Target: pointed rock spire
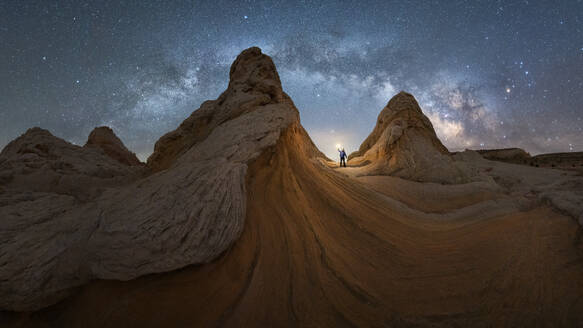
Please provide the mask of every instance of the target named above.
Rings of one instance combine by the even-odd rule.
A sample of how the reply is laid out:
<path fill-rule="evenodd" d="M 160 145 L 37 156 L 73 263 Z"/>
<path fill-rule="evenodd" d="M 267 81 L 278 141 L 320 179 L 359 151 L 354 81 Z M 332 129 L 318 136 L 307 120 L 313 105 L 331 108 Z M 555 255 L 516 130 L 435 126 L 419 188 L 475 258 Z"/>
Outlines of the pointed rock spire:
<path fill-rule="evenodd" d="M 351 154 L 348 161 L 354 165 L 365 165 L 364 171 L 371 175 L 380 174 L 392 175 L 412 180 L 447 183 L 459 183 L 467 181 L 470 174 L 458 163 L 454 163 L 447 149 L 438 138 L 430 121 L 423 113 L 416 99 L 409 93 L 402 91 L 391 99 L 379 114 L 376 125 L 372 132 L 361 145 L 358 151 Z"/>
<path fill-rule="evenodd" d="M 272 59 L 268 56 L 262 53 L 260 48 L 252 47 L 241 52 L 232 64 L 230 71 L 230 80 L 227 89 L 215 100 L 204 102 L 199 109 L 194 111 L 177 129 L 168 133 L 160 138 L 156 143 L 153 154 L 148 158 L 147 164 L 155 171 L 167 169 L 175 162 L 178 157 L 197 143 L 203 140 L 212 132 L 214 128 L 241 115 L 255 110 L 261 106 L 289 102 L 292 108 L 297 112 L 291 101 L 283 91 L 278 73 Z"/>
<path fill-rule="evenodd" d="M 109 157 L 123 164 L 131 166 L 143 165 L 136 156 L 136 155 L 128 150 L 123 143 L 115 134 L 112 129 L 106 126 L 102 126 L 94 129 L 90 134 L 84 147 L 100 148 Z"/>

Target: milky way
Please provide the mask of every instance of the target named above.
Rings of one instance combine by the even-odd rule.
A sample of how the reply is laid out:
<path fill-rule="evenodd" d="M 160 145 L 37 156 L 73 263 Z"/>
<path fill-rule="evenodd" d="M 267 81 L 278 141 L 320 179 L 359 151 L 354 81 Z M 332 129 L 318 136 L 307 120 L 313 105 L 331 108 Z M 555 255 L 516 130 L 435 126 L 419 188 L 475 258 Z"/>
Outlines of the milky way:
<path fill-rule="evenodd" d="M 164 133 L 173 129 L 205 100 L 216 98 L 227 87 L 229 67 L 240 50 L 257 45 L 275 61 L 285 90 L 291 96 L 300 111 L 302 123 L 318 146 L 330 156 L 335 156 L 335 145 L 341 143 L 349 152 L 355 149 L 374 127 L 377 115 L 395 93 L 404 90 L 414 94 L 449 150 L 512 147 L 521 147 L 532 153 L 568 151 L 583 151 L 583 6 L 582 0 L 562 1 L 300 1 L 218 1 L 125 1 L 1 1 L 0 18 L 0 148 L 32 126 L 40 126 L 69 141 L 82 145 L 93 126 L 110 125 L 124 142 L 144 160 L 152 150 L 154 142 Z"/>

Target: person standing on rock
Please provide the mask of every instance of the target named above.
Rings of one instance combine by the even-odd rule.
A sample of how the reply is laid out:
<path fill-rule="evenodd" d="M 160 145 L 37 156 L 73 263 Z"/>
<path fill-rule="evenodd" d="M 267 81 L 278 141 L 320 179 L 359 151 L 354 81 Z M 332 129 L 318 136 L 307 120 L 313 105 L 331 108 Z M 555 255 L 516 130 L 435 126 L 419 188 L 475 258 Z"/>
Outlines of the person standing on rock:
<path fill-rule="evenodd" d="M 340 154 L 340 166 L 341 168 L 344 163 L 344 167 L 346 167 L 346 160 L 347 156 L 345 151 L 342 147 L 342 149 L 338 149 L 338 150 Z"/>

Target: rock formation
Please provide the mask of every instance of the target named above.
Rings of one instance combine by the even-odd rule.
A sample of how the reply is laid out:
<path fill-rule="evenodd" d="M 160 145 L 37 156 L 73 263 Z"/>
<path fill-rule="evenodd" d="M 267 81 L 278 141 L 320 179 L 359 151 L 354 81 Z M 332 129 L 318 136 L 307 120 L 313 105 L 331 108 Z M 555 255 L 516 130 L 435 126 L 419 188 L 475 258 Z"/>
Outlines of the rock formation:
<path fill-rule="evenodd" d="M 132 180 L 142 169 L 129 167 L 105 155 L 101 150 L 94 148 L 79 147 L 54 136 L 49 131 L 38 128 L 31 128 L 24 134 L 7 145 L 0 154 L 0 184 L 7 190 L 29 194 L 34 193 L 48 193 L 60 195 L 67 195 L 79 201 L 85 201 L 95 198 L 104 188 L 119 185 Z"/>
<path fill-rule="evenodd" d="M 161 138 L 147 166 L 122 163 L 130 156 L 107 129 L 95 133 L 86 148 L 72 145 L 39 128 L 31 129 L 0 152 L 0 308 L 19 311 L 46 308 L 31 314 L 0 311 L 1 327 L 107 327 L 214 326 L 237 327 L 452 326 L 535 326 L 539 324 L 576 326 L 583 321 L 583 274 L 581 229 L 565 213 L 580 221 L 583 216 L 583 178 L 573 172 L 516 165 L 486 160 L 474 150 L 451 155 L 438 140 L 431 125 L 411 95 L 402 93 L 393 98 L 381 114 L 376 128 L 348 163 L 359 167 L 338 168 L 324 159 L 300 124 L 298 110 L 283 91 L 272 60 L 255 47 L 242 52 L 231 67 L 229 88 L 216 100 L 206 102 L 175 130 Z M 451 184 L 466 179 L 467 169 L 485 179 L 464 184 Z M 387 175 L 425 181 L 439 181 L 448 183 L 420 183 Z M 147 273 L 170 272 L 133 279 Z M 113 155 L 102 146 L 113 145 Z M 550 305 L 541 313 L 540 304 Z"/>
<path fill-rule="evenodd" d="M 248 164 L 265 152 L 270 152 L 284 132 L 290 129 L 305 135 L 299 123 L 298 112 L 290 98 L 284 93 L 272 60 L 257 48 L 250 48 L 240 54 L 231 67 L 229 87 L 217 100 L 206 102 L 175 130 L 160 139 L 147 164 L 157 173 L 138 179 L 147 170 L 139 166 L 127 166 L 135 162 L 121 143 L 106 129 L 101 128 L 93 132 L 86 147 L 78 147 L 51 136 L 46 130 L 34 129 L 7 146 L 0 156 L 0 179 L 3 188 L 13 188 L 0 194 L 0 250 L 0 309 L 29 310 L 44 307 L 65 297 L 72 288 L 95 278 L 127 280 L 150 273 L 169 271 L 192 264 L 210 261 L 226 250 L 241 233 L 246 211 L 245 181 Z M 85 194 L 78 189 L 92 186 Z M 84 194 L 82 201 L 76 199 L 78 193 Z M 94 186 L 112 187 L 94 190 Z"/>
<path fill-rule="evenodd" d="M 401 92 L 392 98 L 379 114 L 376 125 L 371 134 L 367 137 L 358 150 L 349 156 L 349 165 L 363 166 L 363 174 L 370 175 L 391 175 L 412 180 L 425 182 L 460 183 L 469 181 L 472 175 L 468 168 L 452 159 L 447 149 L 438 138 L 429 119 L 423 114 L 416 100 L 410 93 Z"/>
<path fill-rule="evenodd" d="M 215 127 L 263 106 L 286 103 L 291 104 L 289 97 L 283 93 L 280 80 L 274 64 L 269 57 L 262 54 L 260 49 L 256 47 L 244 50 L 231 67 L 229 84 L 227 90 L 219 96 L 216 100 L 204 102 L 199 109 L 195 111 L 175 130 L 164 135 L 155 145 L 154 153 L 148 158 L 148 166 L 157 171 L 170 167 L 176 159 L 196 143 L 208 137 Z"/>
<path fill-rule="evenodd" d="M 583 152 L 570 152 L 566 153 L 557 153 L 541 154 L 534 156 L 530 159 L 528 164 L 532 166 L 549 167 L 566 168 L 571 169 L 575 168 L 576 169 L 583 170 Z"/>
<path fill-rule="evenodd" d="M 504 149 L 486 149 L 476 151 L 480 154 L 485 158 L 489 160 L 494 160 L 511 163 L 518 164 L 526 164 L 531 158 L 530 154 L 520 148 L 506 148 Z"/>
<path fill-rule="evenodd" d="M 130 152 L 121 141 L 113 132 L 111 128 L 104 126 L 95 128 L 90 134 L 84 147 L 93 147 L 101 149 L 108 156 L 123 164 L 133 166 L 142 165 L 134 153 Z"/>

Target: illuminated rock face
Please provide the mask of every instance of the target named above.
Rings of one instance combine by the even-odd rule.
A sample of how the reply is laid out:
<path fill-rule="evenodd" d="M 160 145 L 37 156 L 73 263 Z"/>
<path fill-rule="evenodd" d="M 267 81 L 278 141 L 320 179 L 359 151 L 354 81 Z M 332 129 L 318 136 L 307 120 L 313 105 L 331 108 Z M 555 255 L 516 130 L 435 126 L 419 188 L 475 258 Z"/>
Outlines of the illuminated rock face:
<path fill-rule="evenodd" d="M 429 119 L 423 114 L 417 102 L 413 96 L 405 92 L 401 92 L 392 98 L 378 116 L 377 123 L 371 134 L 367 137 L 358 150 L 349 156 L 349 161 L 351 165 L 363 166 L 362 171 L 364 175 L 391 175 L 407 179 L 424 182 L 461 183 L 470 181 L 475 174 L 463 164 L 454 161 L 446 148 L 438 138 Z"/>
<path fill-rule="evenodd" d="M 149 168 L 134 166 L 135 160 L 119 140 L 107 131 L 95 130 L 85 147 L 78 147 L 52 136 L 48 131 L 33 129 L 7 146 L 0 156 L 0 246 L 2 250 L 0 266 L 0 308 L 12 310 L 34 310 L 51 304 L 67 296 L 71 288 L 96 278 L 127 280 L 146 274 L 174 270 L 187 265 L 211 261 L 228 248 L 242 231 L 246 208 L 245 178 L 249 163 L 276 144 L 284 131 L 299 124 L 298 111 L 282 89 L 273 61 L 258 48 L 250 48 L 240 54 L 231 67 L 229 87 L 217 100 L 206 102 L 175 130 L 161 138 L 148 162 Z"/>

